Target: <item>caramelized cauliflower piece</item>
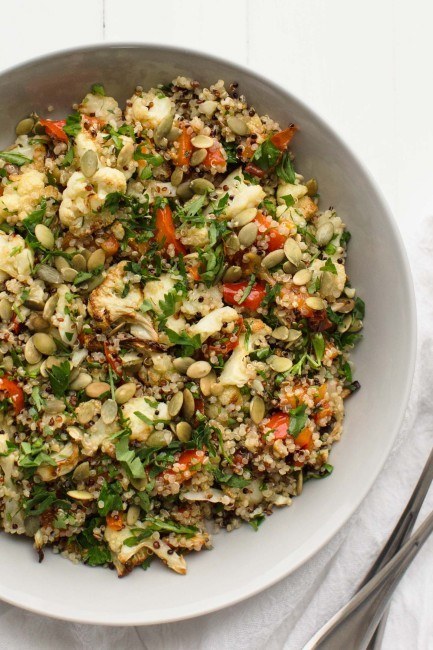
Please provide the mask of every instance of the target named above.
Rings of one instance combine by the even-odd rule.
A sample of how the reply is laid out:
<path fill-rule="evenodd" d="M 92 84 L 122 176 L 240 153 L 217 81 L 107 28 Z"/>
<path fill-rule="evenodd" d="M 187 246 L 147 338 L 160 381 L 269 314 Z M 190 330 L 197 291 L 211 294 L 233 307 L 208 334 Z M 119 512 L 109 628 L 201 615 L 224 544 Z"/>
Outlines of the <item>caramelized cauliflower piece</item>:
<path fill-rule="evenodd" d="M 5 186 L 3 194 L 0 198 L 0 220 L 6 219 L 11 223 L 23 220 L 36 208 L 44 194 L 45 186 L 47 179 L 45 174 L 33 169 L 31 169 L 20 174 L 15 174 L 10 176 L 11 183 Z"/>
<path fill-rule="evenodd" d="M 249 355 L 257 345 L 264 348 L 266 344 L 266 338 L 271 332 L 271 328 L 266 325 L 260 319 L 251 319 L 249 323 L 251 330 L 251 334 L 247 340 L 245 334 L 240 335 L 238 346 L 234 350 L 225 365 L 220 377 L 220 383 L 225 386 L 228 385 L 233 385 L 240 388 L 250 381 L 255 378 L 256 372 L 254 366 L 249 361 Z"/>
<path fill-rule="evenodd" d="M 27 247 L 23 238 L 19 235 L 7 234 L 0 230 L 0 270 L 17 279 L 23 282 L 29 282 L 34 260 L 34 254 L 32 250 Z"/>
<path fill-rule="evenodd" d="M 88 304 L 88 311 L 92 317 L 103 329 L 107 329 L 110 325 L 122 319 L 140 327 L 141 334 L 140 338 L 156 341 L 158 336 L 149 317 L 139 311 L 143 301 L 143 293 L 139 285 L 130 285 L 125 296 L 127 281 L 125 274 L 125 269 L 127 262 L 123 261 L 109 269 L 103 282 L 91 292 Z"/>
<path fill-rule="evenodd" d="M 79 107 L 79 111 L 83 114 L 96 117 L 103 123 L 108 123 L 116 129 L 120 126 L 122 118 L 122 112 L 116 100 L 112 97 L 111 97 L 89 93 L 83 99 Z"/>
<path fill-rule="evenodd" d="M 115 192 L 125 193 L 126 189 L 126 180 L 124 174 L 116 169 L 102 166 L 91 179 L 86 178 L 81 172 L 74 172 L 70 178 L 66 188 L 63 193 L 63 199 L 59 209 L 60 220 L 73 234 L 81 236 L 88 234 L 102 227 L 108 226 L 115 220 L 116 216 L 103 208 L 107 194 Z"/>
<path fill-rule="evenodd" d="M 225 323 L 233 322 L 239 318 L 239 314 L 231 307 L 225 306 L 209 313 L 196 323 L 189 327 L 189 333 L 192 335 L 200 334 L 202 342 L 206 341 L 211 336 L 219 332 Z"/>
<path fill-rule="evenodd" d="M 145 93 L 141 96 L 134 95 L 130 100 L 132 105 L 126 112 L 126 119 L 129 121 L 137 121 L 141 123 L 143 127 L 155 129 L 167 116 L 174 112 L 174 105 L 172 101 L 169 97 L 157 97 L 157 91 L 150 90 L 149 92 Z"/>
<path fill-rule="evenodd" d="M 129 424 L 132 433 L 130 439 L 145 442 L 154 429 L 153 425 L 143 420 L 134 413 L 138 412 L 143 415 L 149 422 L 153 422 L 157 420 L 169 420 L 167 404 L 160 402 L 154 402 L 151 398 L 141 397 L 136 397 L 129 400 L 126 404 L 122 406 L 123 416 L 129 420 Z"/>

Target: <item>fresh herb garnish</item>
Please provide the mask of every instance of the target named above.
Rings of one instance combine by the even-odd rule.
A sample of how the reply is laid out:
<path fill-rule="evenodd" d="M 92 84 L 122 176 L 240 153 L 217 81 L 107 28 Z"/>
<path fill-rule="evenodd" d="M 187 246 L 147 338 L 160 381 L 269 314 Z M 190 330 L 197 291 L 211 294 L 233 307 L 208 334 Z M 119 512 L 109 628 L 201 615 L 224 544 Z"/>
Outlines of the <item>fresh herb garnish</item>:
<path fill-rule="evenodd" d="M 302 404 L 293 409 L 289 411 L 290 416 L 289 433 L 295 439 L 304 428 L 308 417 L 305 412 L 306 410 L 306 405 Z"/>
<path fill-rule="evenodd" d="M 1 159 L 8 163 L 13 164 L 17 166 L 21 166 L 27 163 L 31 163 L 33 160 L 25 156 L 16 152 L 10 151 L 0 151 L 0 159 Z"/>
<path fill-rule="evenodd" d="M 62 128 L 67 135 L 75 137 L 81 132 L 81 117 L 80 113 L 76 112 L 67 117 L 65 126 Z"/>
<path fill-rule="evenodd" d="M 59 365 L 53 365 L 48 371 L 48 376 L 51 386 L 52 392 L 56 398 L 62 398 L 65 394 L 68 389 L 68 387 L 71 371 L 71 367 L 69 361 L 65 360 Z"/>

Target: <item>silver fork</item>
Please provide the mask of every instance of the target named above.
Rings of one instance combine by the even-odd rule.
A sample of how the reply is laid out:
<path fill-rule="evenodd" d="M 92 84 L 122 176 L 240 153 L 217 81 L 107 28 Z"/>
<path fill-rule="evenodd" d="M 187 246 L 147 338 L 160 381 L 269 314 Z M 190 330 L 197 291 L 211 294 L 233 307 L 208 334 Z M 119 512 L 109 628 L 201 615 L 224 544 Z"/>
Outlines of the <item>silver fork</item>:
<path fill-rule="evenodd" d="M 403 513 L 380 554 L 361 584 L 358 593 L 318 631 L 303 650 L 334 650 L 339 647 L 348 650 L 372 650 L 380 647 L 386 618 L 382 619 L 394 591 L 405 571 L 433 530 L 433 512 L 428 516 L 413 535 L 409 538 L 418 514 L 433 479 L 433 449 Z"/>

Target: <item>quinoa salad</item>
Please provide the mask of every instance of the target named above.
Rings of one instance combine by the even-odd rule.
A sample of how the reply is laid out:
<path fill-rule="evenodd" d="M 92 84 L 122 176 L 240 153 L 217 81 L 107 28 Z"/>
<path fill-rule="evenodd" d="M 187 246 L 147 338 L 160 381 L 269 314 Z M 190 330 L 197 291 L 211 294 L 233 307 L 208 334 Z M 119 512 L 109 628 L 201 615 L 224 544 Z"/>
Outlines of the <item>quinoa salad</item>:
<path fill-rule="evenodd" d="M 344 400 L 360 386 L 353 378 L 349 352 L 360 338 L 365 306 L 351 285 L 344 265 L 350 234 L 333 208 L 319 208 L 318 182 L 298 174 L 290 144 L 300 126 L 259 115 L 234 84 L 219 81 L 207 89 L 192 79 L 179 77 L 172 82 L 147 90 L 138 86 L 122 108 L 98 82 L 63 120 L 34 113 L 17 123 L 15 144 L 0 152 L 0 519 L 3 532 L 31 537 L 41 560 L 46 546 L 75 562 L 116 568 L 119 577 L 158 558 L 178 574 L 186 573 L 186 553 L 212 548 L 212 535 L 222 528 L 229 531 L 245 523 L 256 531 L 276 507 L 289 506 L 308 480 L 330 475 L 329 451 L 342 434 Z"/>

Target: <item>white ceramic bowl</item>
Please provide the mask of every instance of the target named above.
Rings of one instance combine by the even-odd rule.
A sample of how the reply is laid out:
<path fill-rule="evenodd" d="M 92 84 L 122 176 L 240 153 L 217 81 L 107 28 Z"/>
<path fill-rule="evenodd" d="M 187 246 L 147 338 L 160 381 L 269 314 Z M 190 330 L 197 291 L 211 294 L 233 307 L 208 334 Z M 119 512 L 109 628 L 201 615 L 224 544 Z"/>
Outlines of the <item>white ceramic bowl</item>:
<path fill-rule="evenodd" d="M 350 517 L 372 486 L 392 446 L 407 402 L 415 358 L 415 309 L 409 268 L 397 228 L 374 182 L 349 149 L 316 114 L 283 89 L 244 68 L 205 55 L 171 48 L 139 45 L 105 45 L 54 54 L 19 66 L 0 75 L 0 145 L 10 144 L 16 122 L 34 109 L 44 116 L 48 105 L 54 105 L 54 116 L 65 116 L 72 104 L 83 97 L 92 83 L 103 82 L 109 94 L 124 102 L 138 84 L 146 88 L 184 74 L 208 84 L 220 79 L 239 82 L 240 90 L 260 112 L 266 112 L 286 126 L 291 120 L 301 127 L 293 143 L 298 168 L 307 178 L 313 176 L 319 179 L 322 206 L 334 205 L 352 233 L 348 266 L 351 279 L 368 306 L 363 341 L 353 355 L 357 366 L 356 375 L 363 388 L 348 401 L 344 436 L 331 452 L 334 474 L 326 480 L 309 482 L 292 507 L 275 512 L 256 533 L 247 525 L 230 534 L 223 533 L 215 537 L 213 551 L 188 556 L 188 574 L 181 578 L 158 563 L 145 573 L 138 570 L 120 581 L 110 570 L 75 565 L 49 552 L 41 565 L 29 542 L 0 534 L 0 599 L 42 614 L 84 622 L 119 625 L 161 623 L 195 616 L 233 604 L 275 583 L 312 557 Z"/>

